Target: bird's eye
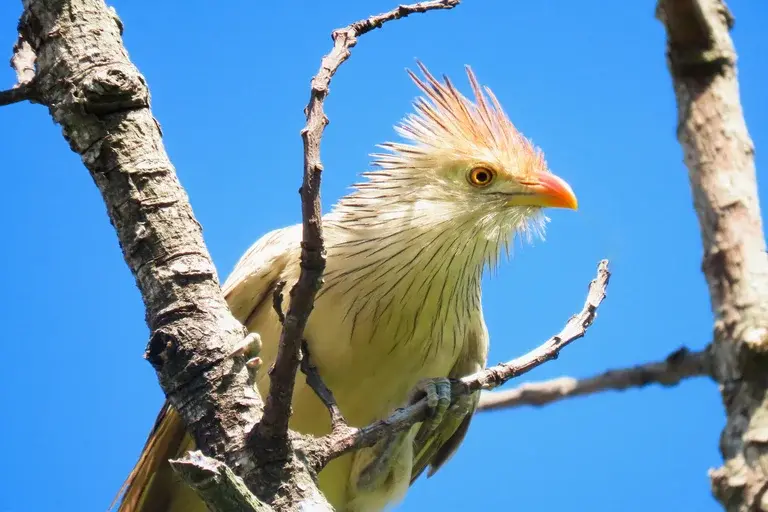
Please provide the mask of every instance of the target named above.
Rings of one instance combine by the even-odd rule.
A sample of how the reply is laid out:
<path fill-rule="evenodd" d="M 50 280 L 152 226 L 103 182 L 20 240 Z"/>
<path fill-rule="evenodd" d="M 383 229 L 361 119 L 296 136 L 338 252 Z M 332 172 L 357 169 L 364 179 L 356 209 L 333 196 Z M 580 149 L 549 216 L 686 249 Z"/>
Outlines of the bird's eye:
<path fill-rule="evenodd" d="M 495 174 L 492 170 L 482 167 L 476 167 L 471 170 L 468 175 L 468 180 L 470 184 L 476 187 L 484 187 L 489 185 L 493 181 Z"/>

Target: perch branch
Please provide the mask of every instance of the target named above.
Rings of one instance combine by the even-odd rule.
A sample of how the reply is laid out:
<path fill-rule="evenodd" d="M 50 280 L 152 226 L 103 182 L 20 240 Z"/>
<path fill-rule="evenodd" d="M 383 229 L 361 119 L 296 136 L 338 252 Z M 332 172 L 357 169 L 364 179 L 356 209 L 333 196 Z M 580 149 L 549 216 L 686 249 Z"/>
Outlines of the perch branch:
<path fill-rule="evenodd" d="M 486 411 L 526 406 L 541 406 L 566 399 L 609 391 L 621 391 L 633 388 L 639 388 L 654 384 L 665 386 L 674 386 L 687 378 L 711 375 L 710 359 L 711 355 L 708 349 L 693 352 L 684 347 L 669 355 L 664 361 L 649 363 L 628 368 L 612 370 L 588 378 L 580 379 L 569 377 L 562 377 L 542 382 L 526 383 L 509 390 L 482 393 L 477 411 Z"/>
<path fill-rule="evenodd" d="M 476 391 L 493 389 L 516 377 L 528 372 L 546 362 L 557 358 L 560 351 L 569 344 L 583 336 L 596 317 L 598 307 L 604 298 L 610 275 L 607 260 L 602 260 L 598 266 L 596 278 L 590 283 L 586 300 L 581 311 L 570 318 L 562 330 L 538 347 L 523 356 L 454 381 L 452 385 L 452 396 L 456 398 Z M 414 405 L 396 410 L 391 416 L 362 428 L 345 428 L 321 438 L 318 443 L 317 458 L 321 467 L 331 460 L 351 451 L 372 446 L 380 440 L 392 434 L 407 429 L 414 424 L 425 419 L 428 409 L 426 399 L 422 399 Z"/>
<path fill-rule="evenodd" d="M 257 436 L 264 442 L 286 437 L 296 373 L 300 363 L 301 341 L 308 318 L 313 308 L 315 296 L 320 287 L 325 264 L 325 254 L 322 230 L 322 219 L 319 192 L 323 167 L 320 158 L 320 145 L 323 132 L 328 123 L 323 107 L 332 77 L 343 63 L 349 58 L 351 49 L 357 42 L 357 38 L 390 21 L 436 9 L 450 9 L 459 4 L 459 0 L 434 0 L 408 5 L 401 5 L 391 11 L 353 23 L 332 33 L 333 49 L 322 59 L 319 71 L 312 79 L 310 98 L 305 110 L 306 124 L 301 133 L 304 146 L 304 171 L 301 189 L 302 221 L 301 269 L 299 279 L 290 292 L 290 301 L 283 325 L 276 360 L 270 372 L 270 391 L 265 403 L 264 416 L 257 428 Z"/>

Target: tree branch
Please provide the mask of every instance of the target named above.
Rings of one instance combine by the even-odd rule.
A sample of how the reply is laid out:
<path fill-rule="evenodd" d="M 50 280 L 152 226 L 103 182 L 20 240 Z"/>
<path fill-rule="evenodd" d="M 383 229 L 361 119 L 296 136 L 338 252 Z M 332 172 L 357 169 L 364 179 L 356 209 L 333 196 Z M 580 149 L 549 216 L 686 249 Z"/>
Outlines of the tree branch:
<path fill-rule="evenodd" d="M 245 370 L 243 358 L 229 356 L 247 332 L 229 311 L 199 225 L 164 148 L 158 126 L 152 115 L 146 81 L 129 60 L 121 39 L 122 23 L 102 0 L 25 0 L 20 27 L 21 36 L 37 57 L 39 102 L 47 106 L 73 151 L 79 154 L 103 197 L 111 223 L 115 228 L 125 260 L 131 269 L 146 306 L 146 318 L 151 334 L 145 356 L 155 369 L 162 388 L 202 452 L 230 465 L 265 502 L 320 508 L 327 505 L 304 462 L 294 454 L 279 461 L 255 460 L 246 440 L 261 416 L 262 403 Z"/>
<path fill-rule="evenodd" d="M 523 356 L 454 381 L 452 385 L 452 397 L 455 399 L 479 390 L 488 390 L 496 388 L 511 379 L 522 375 L 546 362 L 557 358 L 561 350 L 574 341 L 584 336 L 596 317 L 598 308 L 604 298 L 610 276 L 607 259 L 599 263 L 596 278 L 590 283 L 587 298 L 581 311 L 570 318 L 562 330 L 538 347 Z M 428 410 L 426 398 L 409 407 L 398 409 L 389 417 L 362 428 L 344 427 L 318 440 L 316 456 L 321 468 L 331 460 L 351 451 L 372 446 L 381 439 L 409 428 L 414 424 L 425 419 Z"/>
<path fill-rule="evenodd" d="M 513 389 L 495 392 L 484 392 L 481 396 L 477 411 L 486 411 L 526 406 L 541 406 L 566 399 L 609 391 L 622 391 L 633 388 L 640 388 L 653 384 L 659 384 L 663 386 L 675 386 L 685 379 L 693 377 L 711 376 L 711 356 L 708 348 L 694 353 L 683 346 L 668 356 L 664 361 L 654 362 L 627 368 L 610 370 L 592 377 L 581 379 L 562 377 L 547 381 L 523 384 Z"/>
<path fill-rule="evenodd" d="M 331 390 L 325 384 L 320 376 L 316 366 L 312 363 L 308 345 L 305 340 L 302 343 L 302 352 L 301 369 L 306 377 L 306 382 L 310 386 L 329 412 L 331 423 L 331 430 L 335 432 L 348 426 Z"/>
<path fill-rule="evenodd" d="M 312 78 L 309 102 L 305 110 L 307 123 L 301 133 L 304 146 L 304 169 L 302 186 L 300 190 L 302 207 L 302 237 L 301 269 L 299 279 L 290 292 L 290 303 L 284 320 L 276 361 L 270 373 L 270 391 L 265 404 L 264 416 L 257 429 L 257 445 L 274 444 L 277 439 L 286 438 L 296 373 L 300 362 L 301 341 L 308 318 L 313 308 L 315 296 L 320 287 L 325 264 L 325 254 L 322 230 L 322 218 L 319 191 L 323 167 L 320 158 L 320 142 L 328 119 L 324 112 L 323 104 L 329 92 L 329 85 L 333 76 L 341 65 L 349 58 L 351 48 L 357 44 L 357 38 L 386 23 L 416 13 L 422 13 L 437 9 L 450 9 L 458 5 L 460 0 L 433 0 L 409 5 L 401 5 L 388 12 L 355 22 L 346 27 L 333 31 L 332 36 L 334 47 L 322 60 L 318 73 Z"/>
<path fill-rule="evenodd" d="M 768 404 L 765 399 L 768 382 L 768 262 L 758 198 L 753 144 L 746 126 L 740 102 L 735 49 L 729 33 L 734 20 L 722 0 L 659 0 L 657 14 L 667 31 L 667 58 L 678 106 L 678 138 L 682 147 L 700 227 L 704 253 L 702 268 L 709 287 L 711 304 L 715 316 L 712 361 L 713 374 L 720 385 L 728 421 L 719 442 L 725 465 L 711 473 L 713 493 L 728 511 L 768 510 L 768 468 L 763 462 L 768 456 Z"/>
<path fill-rule="evenodd" d="M 205 456 L 199 451 L 193 451 L 186 454 L 182 459 L 170 460 L 170 464 L 177 474 L 204 499 L 210 512 L 231 512 L 235 511 L 250 512 L 269 512 L 274 511 L 271 507 L 260 502 L 248 489 L 242 479 L 235 475 L 231 469 L 224 464 L 214 459 Z"/>
<path fill-rule="evenodd" d="M 36 101 L 36 92 L 34 82 L 30 82 L 28 83 L 20 84 L 11 89 L 0 91 L 0 106 L 4 106 L 24 101 Z"/>
<path fill-rule="evenodd" d="M 258 411 L 261 399 L 247 383 L 247 372 L 228 357 L 229 348 L 244 337 L 245 329 L 232 317 L 222 296 L 213 263 L 204 244 L 200 228 L 161 141 L 161 137 L 149 107 L 149 95 L 144 78 L 129 61 L 122 45 L 119 28 L 112 14 L 100 0 L 26 0 L 23 33 L 37 53 L 41 99 L 61 126 L 72 150 L 79 153 L 103 197 L 111 221 L 116 230 L 124 256 L 142 293 L 151 334 L 146 356 L 153 365 L 167 395 L 201 445 L 211 445 L 211 452 L 221 456 L 227 451 L 240 452 L 244 446 L 230 446 L 229 440 L 243 436 L 257 420 L 256 415 L 242 411 Z M 225 428 L 217 418 L 229 417 L 237 429 Z"/>
<path fill-rule="evenodd" d="M 30 44 L 20 35 L 13 47 L 13 52 L 10 61 L 11 67 L 15 70 L 17 77 L 17 84 L 12 89 L 0 91 L 0 106 L 4 106 L 23 101 L 38 102 L 36 84 L 34 80 L 36 55 Z"/>

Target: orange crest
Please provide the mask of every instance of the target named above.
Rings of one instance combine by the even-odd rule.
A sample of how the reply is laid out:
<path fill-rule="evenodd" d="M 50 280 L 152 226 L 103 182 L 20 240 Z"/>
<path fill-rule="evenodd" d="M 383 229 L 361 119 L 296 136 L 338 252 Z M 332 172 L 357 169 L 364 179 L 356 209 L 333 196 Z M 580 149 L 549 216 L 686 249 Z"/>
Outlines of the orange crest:
<path fill-rule="evenodd" d="M 419 167 L 421 163 L 427 163 L 450 158 L 485 162 L 498 165 L 501 169 L 513 171 L 517 177 L 524 177 L 534 172 L 546 169 L 543 153 L 518 131 L 508 118 L 492 91 L 486 87 L 481 87 L 470 67 L 465 67 L 475 97 L 473 102 L 460 93 L 447 77 L 443 76 L 443 82 L 438 81 L 421 62 L 416 61 L 425 79 L 418 78 L 412 71 L 408 70 L 408 74 L 427 97 L 418 97 L 414 104 L 416 112 L 406 117 L 396 128 L 397 133 L 413 143 L 389 143 L 381 145 L 395 153 L 388 155 L 376 155 L 378 165 L 387 168 Z"/>

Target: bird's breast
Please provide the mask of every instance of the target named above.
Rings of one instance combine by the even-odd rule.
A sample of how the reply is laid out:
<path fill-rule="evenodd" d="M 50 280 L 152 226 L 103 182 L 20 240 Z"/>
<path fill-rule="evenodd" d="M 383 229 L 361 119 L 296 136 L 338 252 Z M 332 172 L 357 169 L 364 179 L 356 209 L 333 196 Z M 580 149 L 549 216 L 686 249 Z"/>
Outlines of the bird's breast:
<path fill-rule="evenodd" d="M 335 271 L 330 257 L 326 285 L 318 296 L 306 330 L 312 358 L 327 385 L 332 389 L 341 408 L 350 423 L 361 426 L 384 416 L 407 401 L 410 392 L 421 379 L 447 376 L 454 365 L 465 340 L 478 286 L 472 274 L 446 266 L 403 268 L 385 262 L 343 275 Z"/>

